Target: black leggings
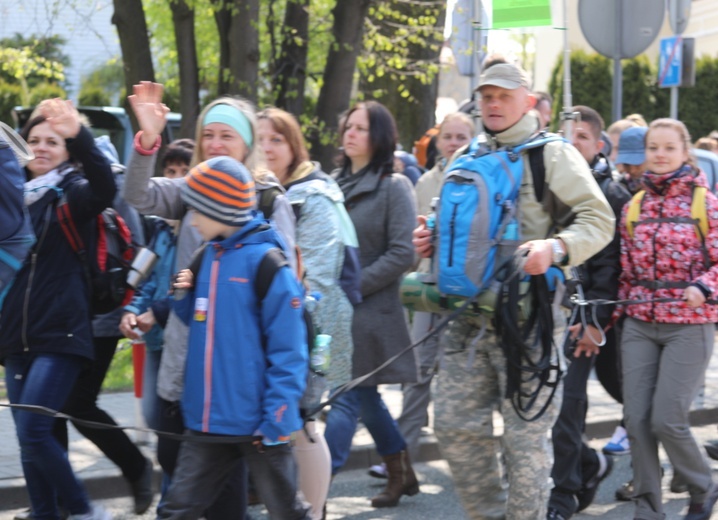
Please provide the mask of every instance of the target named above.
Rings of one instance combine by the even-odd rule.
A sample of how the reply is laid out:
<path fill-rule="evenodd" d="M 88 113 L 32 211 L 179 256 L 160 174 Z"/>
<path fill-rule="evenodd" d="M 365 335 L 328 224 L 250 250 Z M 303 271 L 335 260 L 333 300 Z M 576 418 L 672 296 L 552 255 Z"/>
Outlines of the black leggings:
<path fill-rule="evenodd" d="M 117 424 L 111 416 L 97 406 L 97 399 L 117 346 L 120 337 L 94 338 L 94 350 L 95 358 L 87 368 L 81 372 L 62 410 L 66 414 L 76 418 L 111 425 Z M 119 468 L 126 479 L 131 482 L 138 480 L 144 472 L 147 462 L 144 456 L 122 429 L 100 429 L 84 426 L 73 421 L 75 428 L 86 438 L 92 442 Z M 58 418 L 55 424 L 53 433 L 60 443 L 67 449 L 68 443 L 67 420 Z"/>

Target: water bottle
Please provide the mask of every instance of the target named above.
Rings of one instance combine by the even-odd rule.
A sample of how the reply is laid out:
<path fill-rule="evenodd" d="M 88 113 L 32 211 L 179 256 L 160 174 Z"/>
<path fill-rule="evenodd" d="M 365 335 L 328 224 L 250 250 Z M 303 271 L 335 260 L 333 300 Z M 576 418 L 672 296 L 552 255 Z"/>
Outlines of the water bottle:
<path fill-rule="evenodd" d="M 436 224 L 436 215 L 435 211 L 439 201 L 439 197 L 433 197 L 430 204 L 431 211 L 426 218 L 426 228 L 432 232 L 432 241 L 434 240 Z"/>
<path fill-rule="evenodd" d="M 315 339 L 315 343 L 310 355 L 311 357 L 310 362 L 312 370 L 321 375 L 325 375 L 329 369 L 330 361 L 330 347 L 332 336 L 325 334 L 318 334 Z"/>
<path fill-rule="evenodd" d="M 321 292 L 317 291 L 312 291 L 306 295 L 304 301 L 304 305 L 306 309 L 310 314 L 314 312 L 318 306 L 318 302 L 321 300 L 322 296 Z"/>

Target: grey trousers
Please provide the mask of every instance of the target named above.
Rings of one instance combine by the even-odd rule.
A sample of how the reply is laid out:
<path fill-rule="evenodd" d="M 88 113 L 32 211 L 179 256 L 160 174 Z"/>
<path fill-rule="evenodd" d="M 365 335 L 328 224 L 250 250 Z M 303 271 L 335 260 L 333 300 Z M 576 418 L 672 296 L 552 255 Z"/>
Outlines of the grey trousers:
<path fill-rule="evenodd" d="M 661 491 L 661 471 L 658 453 L 658 441 L 663 445 L 677 476 L 688 484 L 691 502 L 703 502 L 712 486 L 711 470 L 705 457 L 691 433 L 688 414 L 692 402 L 696 395 L 712 353 L 715 329 L 713 324 L 681 324 L 651 323 L 628 318 L 624 325 L 621 349 L 623 373 L 624 415 L 631 447 L 635 491 L 636 517 L 647 520 L 664 519 Z"/>
<path fill-rule="evenodd" d="M 431 383 L 436 370 L 436 365 L 439 348 L 439 338 L 441 333 L 433 336 L 417 347 L 419 364 L 419 378 L 417 382 L 403 385 L 403 405 L 401 415 L 397 421 L 401 433 L 406 443 L 409 454 L 412 460 L 417 461 L 419 441 L 422 427 L 428 425 L 428 407 L 431 401 Z M 411 330 L 412 343 L 425 336 L 441 319 L 440 315 L 424 312 L 414 312 Z"/>
<path fill-rule="evenodd" d="M 266 506 L 271 519 L 284 520 L 307 520 L 311 518 L 308 504 L 303 502 L 297 492 L 296 465 L 291 447 L 287 444 L 264 446 L 260 452 L 252 443 L 246 442 L 231 444 L 216 444 L 185 441 L 181 445 L 178 461 L 167 496 L 158 513 L 158 519 L 185 520 L 195 520 L 201 517 L 206 508 L 213 503 L 236 468 L 238 459 L 243 459 L 251 472 L 259 497 Z M 187 430 L 189 436 L 203 436 L 204 434 Z"/>

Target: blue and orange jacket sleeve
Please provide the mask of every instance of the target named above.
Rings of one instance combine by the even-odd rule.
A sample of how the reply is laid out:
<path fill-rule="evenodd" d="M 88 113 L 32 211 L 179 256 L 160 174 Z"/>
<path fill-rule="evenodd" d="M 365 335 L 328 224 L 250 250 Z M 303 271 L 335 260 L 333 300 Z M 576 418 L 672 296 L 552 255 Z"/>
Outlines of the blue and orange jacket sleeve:
<path fill-rule="evenodd" d="M 266 438 L 273 442 L 288 441 L 291 433 L 302 427 L 299 412 L 299 403 L 305 388 L 308 365 L 307 333 L 303 317 L 301 289 L 291 269 L 286 266 L 277 271 L 261 307 L 260 325 L 265 339 L 267 368 L 265 372 L 265 386 L 262 421 L 259 429 Z"/>

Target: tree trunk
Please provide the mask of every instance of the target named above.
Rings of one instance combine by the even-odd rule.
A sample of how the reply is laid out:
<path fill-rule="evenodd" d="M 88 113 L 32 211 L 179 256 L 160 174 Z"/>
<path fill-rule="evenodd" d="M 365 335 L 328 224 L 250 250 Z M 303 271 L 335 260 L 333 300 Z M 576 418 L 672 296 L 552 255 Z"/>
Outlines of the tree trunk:
<path fill-rule="evenodd" d="M 194 138 L 195 124 L 199 114 L 199 78 L 194 25 L 195 11 L 188 6 L 185 0 L 171 0 L 170 5 L 172 12 L 179 68 L 180 108 L 182 119 L 179 136 L 189 138 Z"/>
<path fill-rule="evenodd" d="M 325 170 L 331 170 L 336 152 L 335 142 L 337 137 L 338 117 L 348 108 L 357 58 L 362 47 L 362 39 L 365 19 L 367 15 L 371 0 L 338 0 L 333 10 L 334 21 L 333 28 L 334 42 L 330 48 L 323 76 L 323 84 L 318 98 L 317 109 L 318 128 L 310 138 L 312 156 L 321 163 Z"/>
<path fill-rule="evenodd" d="M 218 97 L 229 93 L 229 59 L 230 55 L 229 36 L 231 21 L 231 9 L 226 0 L 212 0 L 215 7 L 214 16 L 218 32 L 219 46 L 219 63 L 217 93 Z"/>
<path fill-rule="evenodd" d="M 229 93 L 233 95 L 240 95 L 256 103 L 258 86 L 259 42 L 258 26 L 259 22 L 259 0 L 235 0 L 232 15 L 229 33 L 229 46 L 230 50 L 229 63 L 230 78 Z"/>
<path fill-rule="evenodd" d="M 309 0 L 288 0 L 285 13 L 280 54 L 274 73 L 274 91 L 276 95 L 275 103 L 277 107 L 282 108 L 298 117 L 304 112 L 304 92 L 306 77 L 308 43 L 309 33 Z"/>
<path fill-rule="evenodd" d="M 142 0 L 113 0 L 114 10 L 112 22 L 117 28 L 122 54 L 126 90 L 128 95 L 132 93 L 132 86 L 142 81 L 155 81 L 148 31 L 142 3 Z M 132 126 L 135 132 L 139 129 L 136 119 L 125 98 L 124 106 L 131 119 Z"/>
<path fill-rule="evenodd" d="M 259 15 L 259 0 L 212 0 L 215 7 L 215 21 L 217 25 L 220 48 L 218 95 L 240 95 L 254 102 L 257 100 L 257 94 L 259 51 L 258 31 Z"/>

